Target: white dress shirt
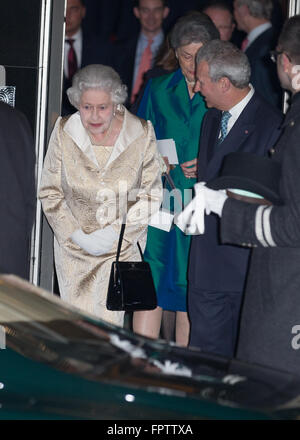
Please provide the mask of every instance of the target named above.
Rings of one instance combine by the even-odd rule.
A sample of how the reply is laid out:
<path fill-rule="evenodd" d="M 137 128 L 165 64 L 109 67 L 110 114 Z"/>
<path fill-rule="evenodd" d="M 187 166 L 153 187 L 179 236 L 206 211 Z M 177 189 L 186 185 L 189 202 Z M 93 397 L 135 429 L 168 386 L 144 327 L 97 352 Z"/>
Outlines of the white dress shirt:
<path fill-rule="evenodd" d="M 253 95 L 255 91 L 253 86 L 251 85 L 253 84 L 249 84 L 250 88 L 250 90 L 246 96 L 237 104 L 229 110 L 231 116 L 228 121 L 227 130 L 227 134 L 228 134 L 244 109 L 249 102 Z M 220 133 L 219 138 L 221 134 L 222 133 Z"/>

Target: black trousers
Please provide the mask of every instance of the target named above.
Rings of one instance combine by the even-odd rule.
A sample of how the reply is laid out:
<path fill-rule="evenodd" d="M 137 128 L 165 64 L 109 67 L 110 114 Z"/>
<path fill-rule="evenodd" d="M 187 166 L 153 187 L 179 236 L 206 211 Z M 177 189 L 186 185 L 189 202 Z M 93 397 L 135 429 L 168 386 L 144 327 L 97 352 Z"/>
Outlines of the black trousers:
<path fill-rule="evenodd" d="M 228 357 L 233 357 L 235 352 L 239 321 L 242 296 L 242 292 L 220 292 L 200 290 L 193 286 L 189 286 L 188 297 L 188 310 L 189 318 L 191 323 L 190 340 L 189 347 L 197 347 L 204 351 L 209 352 Z"/>

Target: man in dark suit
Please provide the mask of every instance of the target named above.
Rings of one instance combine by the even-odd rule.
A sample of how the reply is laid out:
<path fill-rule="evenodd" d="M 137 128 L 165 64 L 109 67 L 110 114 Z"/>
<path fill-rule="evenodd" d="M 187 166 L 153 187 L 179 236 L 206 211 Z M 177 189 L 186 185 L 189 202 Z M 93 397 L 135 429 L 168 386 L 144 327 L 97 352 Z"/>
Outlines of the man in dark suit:
<path fill-rule="evenodd" d="M 241 46 L 242 50 L 246 53 L 251 65 L 251 76 L 250 81 L 259 93 L 269 102 L 280 109 L 282 106 L 282 92 L 277 75 L 276 68 L 270 59 L 269 52 L 275 48 L 278 33 L 271 23 L 271 17 L 273 6 L 272 0 L 234 0 L 234 14 L 237 24 L 238 29 L 244 31 L 247 35 Z"/>
<path fill-rule="evenodd" d="M 126 40 L 116 42 L 115 45 L 113 66 L 120 76 L 122 81 L 128 86 L 128 92 L 129 102 L 133 104 L 138 94 L 142 81 L 141 81 L 143 74 L 153 66 L 155 57 L 164 39 L 164 35 L 162 25 L 169 12 L 166 0 L 137 0 L 133 9 L 134 14 L 140 23 L 140 32 Z M 149 64 L 148 69 L 141 71 L 143 56 L 147 50 L 148 44 L 151 52 L 151 58 Z"/>
<path fill-rule="evenodd" d="M 30 259 L 30 240 L 34 217 L 36 201 L 35 178 L 35 157 L 34 144 L 30 128 L 27 120 L 24 115 L 7 104 L 0 101 L 0 186 L 1 208 L 0 231 L 0 272 L 14 274 L 24 278 L 29 278 Z"/>
<path fill-rule="evenodd" d="M 107 41 L 103 40 L 97 36 L 89 35 L 83 31 L 81 26 L 86 14 L 86 8 L 84 0 L 68 0 L 66 12 L 66 32 L 64 56 L 64 72 L 63 85 L 62 108 L 62 115 L 66 115 L 77 111 L 69 102 L 66 91 L 72 84 L 72 80 L 73 76 L 79 68 L 83 67 L 90 64 L 99 64 L 112 65 L 112 45 Z"/>
<path fill-rule="evenodd" d="M 195 90 L 203 95 L 210 110 L 206 114 L 202 124 L 198 162 L 198 181 L 209 181 L 218 175 L 224 156 L 232 152 L 249 152 L 264 156 L 274 144 L 280 134 L 281 113 L 262 98 L 249 83 L 250 73 L 249 62 L 245 54 L 229 42 L 214 40 L 201 48 L 197 55 L 197 65 Z M 196 346 L 206 351 L 227 356 L 233 356 L 235 347 L 240 308 L 249 259 L 249 250 L 219 243 L 219 219 L 212 215 L 205 218 L 205 235 L 197 235 L 192 238 L 189 266 L 188 308 L 191 325 L 190 346 Z"/>

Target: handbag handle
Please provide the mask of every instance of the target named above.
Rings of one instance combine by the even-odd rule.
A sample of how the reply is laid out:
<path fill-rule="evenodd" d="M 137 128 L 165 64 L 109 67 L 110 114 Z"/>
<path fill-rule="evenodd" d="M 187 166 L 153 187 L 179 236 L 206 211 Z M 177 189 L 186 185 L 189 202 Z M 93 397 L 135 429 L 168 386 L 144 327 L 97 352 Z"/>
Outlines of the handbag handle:
<path fill-rule="evenodd" d="M 117 261 L 118 263 L 121 250 L 122 243 L 125 230 L 126 224 L 127 223 L 122 223 L 121 229 L 120 232 L 118 244 L 117 253 L 116 261 Z M 144 261 L 144 259 L 142 251 L 139 243 L 137 241 L 137 245 L 141 256 L 142 261 Z"/>
<path fill-rule="evenodd" d="M 165 177 L 164 184 L 163 183 L 163 188 L 167 187 L 166 186 L 166 182 L 169 184 L 173 191 L 175 189 L 174 196 L 181 205 L 182 210 L 186 209 L 185 208 L 182 198 L 182 196 L 180 200 L 179 198 L 176 191 L 177 191 L 177 189 L 171 176 L 167 173 L 163 173 L 163 177 Z"/>

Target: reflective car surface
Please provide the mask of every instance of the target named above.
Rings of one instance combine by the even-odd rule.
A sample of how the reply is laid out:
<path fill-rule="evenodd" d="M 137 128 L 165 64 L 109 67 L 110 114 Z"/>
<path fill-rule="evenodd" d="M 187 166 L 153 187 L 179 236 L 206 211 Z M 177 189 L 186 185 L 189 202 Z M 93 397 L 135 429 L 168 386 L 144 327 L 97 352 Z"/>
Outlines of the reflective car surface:
<path fill-rule="evenodd" d="M 56 419 L 133 420 L 260 419 L 300 419 L 300 378 L 287 373 L 216 356 L 210 354 L 136 336 L 131 332 L 108 324 L 67 305 L 58 298 L 14 276 L 2 275 L 0 282 L 0 419 Z"/>

